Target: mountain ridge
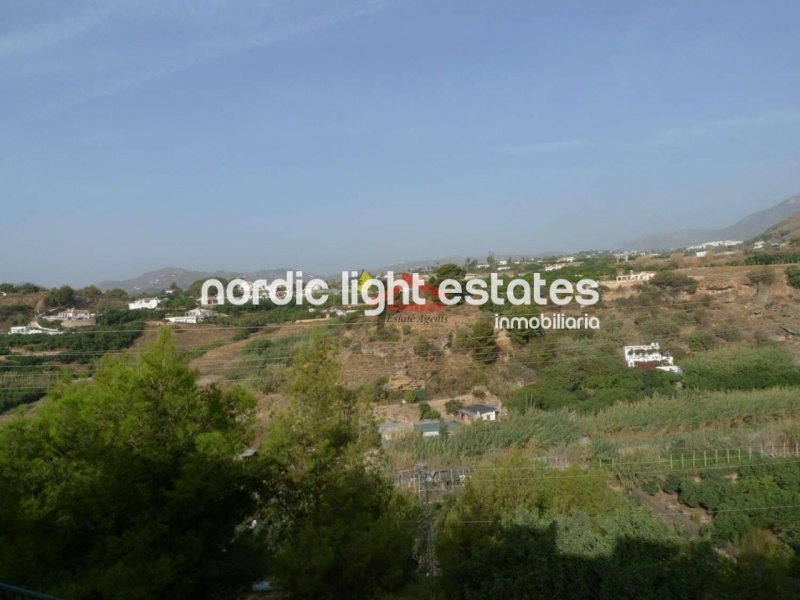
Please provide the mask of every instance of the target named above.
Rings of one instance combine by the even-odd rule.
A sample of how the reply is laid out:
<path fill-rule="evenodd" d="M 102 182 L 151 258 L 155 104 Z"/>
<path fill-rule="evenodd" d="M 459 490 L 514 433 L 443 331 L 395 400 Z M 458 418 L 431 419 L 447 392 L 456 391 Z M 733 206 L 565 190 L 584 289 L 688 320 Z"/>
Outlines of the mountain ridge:
<path fill-rule="evenodd" d="M 762 235 L 769 229 L 790 218 L 800 211 L 800 194 L 797 194 L 769 208 L 758 211 L 743 218 L 729 226 L 717 229 L 682 229 L 652 234 L 633 239 L 618 247 L 619 250 L 651 251 L 660 251 L 676 249 L 711 241 L 722 240 L 736 240 L 747 241 Z"/>

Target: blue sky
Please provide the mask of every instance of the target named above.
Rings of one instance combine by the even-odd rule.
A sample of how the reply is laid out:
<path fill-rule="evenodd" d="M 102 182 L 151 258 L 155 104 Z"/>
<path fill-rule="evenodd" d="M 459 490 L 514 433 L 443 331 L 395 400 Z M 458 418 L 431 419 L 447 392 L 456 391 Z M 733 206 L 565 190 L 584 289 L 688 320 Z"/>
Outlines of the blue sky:
<path fill-rule="evenodd" d="M 0 241 L 0 280 L 80 285 L 168 266 L 208 270 L 289 267 L 325 273 L 423 258 L 597 247 L 676 227 L 721 227 L 800 192 L 800 35 L 800 5 L 796 1 L 644 2 L 637 1 L 335 0 L 152 0 L 0 0 L 0 196 L 3 208 Z"/>

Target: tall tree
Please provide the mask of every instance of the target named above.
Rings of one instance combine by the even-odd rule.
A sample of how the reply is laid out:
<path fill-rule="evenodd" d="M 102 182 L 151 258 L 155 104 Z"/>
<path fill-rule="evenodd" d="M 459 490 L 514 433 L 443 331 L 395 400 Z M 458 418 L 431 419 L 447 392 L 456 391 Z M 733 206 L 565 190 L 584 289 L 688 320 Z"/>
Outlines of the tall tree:
<path fill-rule="evenodd" d="M 60 384 L 33 415 L 20 417 L 0 427 L 0 580 L 70 598 L 218 598 L 221 590 L 251 582 L 260 574 L 253 532 L 239 527 L 253 511 L 264 480 L 255 470 L 256 464 L 236 459 L 245 444 L 256 400 L 241 388 L 223 392 L 216 387 L 199 388 L 196 375 L 178 355 L 167 330 L 163 330 L 155 343 L 138 357 L 131 355 L 104 359 L 90 382 Z"/>
<path fill-rule="evenodd" d="M 264 461 L 275 485 L 259 520 L 270 545 L 269 578 L 296 598 L 370 598 L 378 592 L 400 587 L 413 569 L 412 550 L 415 531 L 415 513 L 409 498 L 398 495 L 392 484 L 382 473 L 377 432 L 365 400 L 340 385 L 338 364 L 333 360 L 334 346 L 332 341 L 319 332 L 313 334 L 308 347 L 296 356 L 290 382 L 291 408 L 270 424 L 270 431 L 258 459 Z"/>

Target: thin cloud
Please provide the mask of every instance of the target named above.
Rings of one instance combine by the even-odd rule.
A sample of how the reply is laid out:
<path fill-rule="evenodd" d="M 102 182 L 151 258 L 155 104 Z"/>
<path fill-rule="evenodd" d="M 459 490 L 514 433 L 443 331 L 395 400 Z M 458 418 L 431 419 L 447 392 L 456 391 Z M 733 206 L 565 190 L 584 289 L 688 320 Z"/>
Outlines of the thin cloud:
<path fill-rule="evenodd" d="M 187 48 L 184 54 L 174 55 L 169 59 L 104 83 L 92 89 L 80 91 L 63 96 L 27 120 L 29 122 L 51 117 L 88 101 L 121 93 L 194 67 L 253 49 L 265 46 L 308 34 L 334 26 L 344 21 L 376 12 L 391 4 L 394 0 L 365 0 L 335 11 L 326 13 L 289 25 L 280 25 L 269 32 L 259 32 L 234 36 L 218 41 L 205 42 Z"/>
<path fill-rule="evenodd" d="M 744 129 L 774 126 L 800 124 L 800 111 L 782 110 L 749 115 L 703 121 L 692 125 L 668 129 L 661 132 L 646 142 L 656 146 L 676 145 L 689 142 L 695 142 L 700 138 L 717 137 L 734 133 Z"/>
<path fill-rule="evenodd" d="M 523 157 L 536 155 L 556 153 L 567 150 L 585 147 L 589 145 L 589 142 L 585 140 L 563 140 L 561 141 L 542 142 L 502 147 L 495 150 L 498 152 Z"/>
<path fill-rule="evenodd" d="M 0 56 L 4 56 L 29 53 L 41 50 L 56 44 L 78 37 L 99 26 L 110 18 L 118 8 L 118 3 L 107 2 L 99 5 L 93 5 L 83 13 L 67 17 L 61 20 L 49 22 L 23 31 L 16 32 L 0 37 Z"/>

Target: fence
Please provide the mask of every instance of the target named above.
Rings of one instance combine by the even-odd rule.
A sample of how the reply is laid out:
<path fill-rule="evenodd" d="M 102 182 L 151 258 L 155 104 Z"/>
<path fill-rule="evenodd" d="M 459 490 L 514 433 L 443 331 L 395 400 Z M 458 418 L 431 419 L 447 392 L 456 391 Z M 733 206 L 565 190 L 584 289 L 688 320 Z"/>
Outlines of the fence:
<path fill-rule="evenodd" d="M 465 485 L 466 481 L 481 473 L 501 469 L 515 471 L 518 476 L 524 471 L 525 476 L 533 477 L 546 476 L 547 473 L 577 465 L 583 468 L 585 474 L 601 470 L 622 475 L 637 472 L 641 474 L 652 474 L 683 470 L 687 471 L 717 468 L 738 468 L 763 459 L 777 459 L 800 458 L 800 443 L 781 445 L 768 445 L 715 449 L 703 451 L 674 453 L 660 456 L 656 460 L 644 462 L 629 460 L 623 455 L 613 458 L 595 459 L 578 463 L 555 457 L 537 457 L 532 461 L 541 463 L 541 467 L 477 467 L 465 466 L 427 471 L 427 489 L 431 491 L 450 491 Z M 422 489 L 419 473 L 414 470 L 405 470 L 395 473 L 395 480 L 398 487 L 418 492 Z"/>

